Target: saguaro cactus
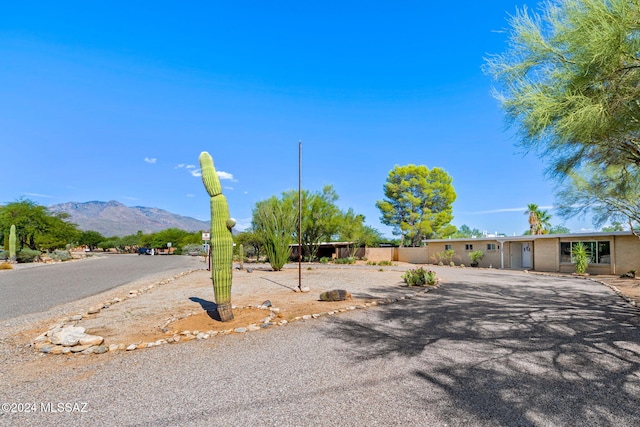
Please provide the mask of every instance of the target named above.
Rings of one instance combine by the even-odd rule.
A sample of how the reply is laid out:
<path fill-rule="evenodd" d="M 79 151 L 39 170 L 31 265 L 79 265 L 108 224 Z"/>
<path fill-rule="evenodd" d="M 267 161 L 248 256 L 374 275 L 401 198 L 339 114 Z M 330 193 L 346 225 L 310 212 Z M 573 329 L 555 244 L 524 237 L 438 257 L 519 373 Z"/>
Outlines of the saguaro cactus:
<path fill-rule="evenodd" d="M 244 255 L 244 249 L 243 244 L 240 244 L 239 247 L 239 265 L 241 270 L 243 269 Z"/>
<path fill-rule="evenodd" d="M 16 229 L 15 225 L 11 225 L 10 229 L 9 242 L 9 253 L 11 261 L 14 262 L 16 261 Z"/>
<path fill-rule="evenodd" d="M 233 320 L 231 301 L 231 294 L 233 263 L 233 240 L 231 230 L 236 221 L 229 216 L 228 204 L 225 197 L 222 193 L 222 188 L 211 157 L 209 153 L 203 151 L 199 157 L 203 183 L 210 196 L 211 216 L 211 252 L 212 278 L 215 300 L 220 318 L 223 322 Z"/>

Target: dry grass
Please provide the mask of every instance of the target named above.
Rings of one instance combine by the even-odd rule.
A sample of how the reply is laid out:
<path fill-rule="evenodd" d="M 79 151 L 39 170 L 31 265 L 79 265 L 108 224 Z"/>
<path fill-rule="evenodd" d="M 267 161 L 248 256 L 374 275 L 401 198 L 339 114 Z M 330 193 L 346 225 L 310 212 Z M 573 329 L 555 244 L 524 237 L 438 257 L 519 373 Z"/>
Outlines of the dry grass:
<path fill-rule="evenodd" d="M 4 262 L 0 263 L 0 270 L 12 270 L 13 268 L 12 264 L 11 264 L 7 262 Z"/>

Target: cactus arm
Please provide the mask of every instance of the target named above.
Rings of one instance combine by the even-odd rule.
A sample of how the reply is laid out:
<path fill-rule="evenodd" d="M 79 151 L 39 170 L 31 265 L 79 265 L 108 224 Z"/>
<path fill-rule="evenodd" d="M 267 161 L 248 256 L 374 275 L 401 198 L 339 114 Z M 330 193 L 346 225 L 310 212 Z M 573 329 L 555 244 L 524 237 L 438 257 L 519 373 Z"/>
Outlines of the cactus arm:
<path fill-rule="evenodd" d="M 222 321 L 233 320 L 233 315 L 231 308 L 231 295 L 233 251 L 233 240 L 231 230 L 236 221 L 230 218 L 227 200 L 222 193 L 222 189 L 211 157 L 207 152 L 203 152 L 199 157 L 203 183 L 210 196 L 211 216 L 211 248 L 212 278 L 215 300 L 218 307 L 218 313 Z"/>

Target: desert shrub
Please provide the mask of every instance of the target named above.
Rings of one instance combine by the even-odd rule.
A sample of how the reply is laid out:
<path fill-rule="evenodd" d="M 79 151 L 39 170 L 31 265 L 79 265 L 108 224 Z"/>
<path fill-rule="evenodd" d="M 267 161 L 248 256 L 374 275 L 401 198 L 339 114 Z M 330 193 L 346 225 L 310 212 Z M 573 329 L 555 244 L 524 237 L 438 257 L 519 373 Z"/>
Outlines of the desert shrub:
<path fill-rule="evenodd" d="M 573 245 L 572 252 L 574 263 L 575 272 L 579 274 L 584 274 L 588 266 L 588 263 L 590 256 L 589 250 L 587 248 L 582 242 L 578 242 Z"/>
<path fill-rule="evenodd" d="M 455 264 L 452 260 L 449 264 L 450 267 L 455 267 Z"/>
<path fill-rule="evenodd" d="M 450 249 L 440 252 L 436 253 L 436 259 L 440 262 L 444 263 L 448 263 L 452 262 L 453 257 L 455 254 L 454 250 Z"/>
<path fill-rule="evenodd" d="M 409 286 L 422 286 L 427 285 L 434 286 L 437 282 L 436 273 L 432 271 L 428 271 L 421 267 L 413 270 L 408 270 L 402 277 L 405 283 Z"/>
<path fill-rule="evenodd" d="M 6 262 L 2 262 L 1 264 L 0 262 L 0 270 L 9 270 L 13 269 L 13 267 L 10 263 Z"/>
<path fill-rule="evenodd" d="M 22 249 L 16 253 L 16 258 L 17 262 L 22 263 L 28 263 L 33 262 L 37 259 L 38 259 L 42 252 L 25 248 L 23 249 Z"/>
<path fill-rule="evenodd" d="M 484 257 L 484 253 L 480 250 L 476 250 L 476 251 L 471 252 L 470 251 L 469 256 L 471 260 L 471 265 L 476 267 L 479 263 Z"/>
<path fill-rule="evenodd" d="M 385 260 L 378 262 L 378 265 L 383 266 L 391 266 L 394 264 L 390 261 L 388 260 Z"/>
<path fill-rule="evenodd" d="M 188 244 L 183 246 L 182 248 L 182 252 L 183 254 L 199 256 L 200 255 L 206 255 L 206 253 L 203 249 L 203 245 L 201 244 L 193 243 L 195 244 Z"/>
<path fill-rule="evenodd" d="M 71 259 L 72 257 L 69 251 L 65 250 L 54 250 L 53 252 L 49 254 L 49 257 L 54 260 L 59 261 L 66 261 Z"/>
<path fill-rule="evenodd" d="M 378 264 L 374 261 L 367 261 L 366 265 L 370 266 L 374 266 Z"/>
<path fill-rule="evenodd" d="M 357 260 L 353 257 L 349 257 L 345 258 L 336 258 L 334 261 L 335 264 L 354 264 L 356 261 Z"/>
<path fill-rule="evenodd" d="M 319 260 L 320 263 L 323 264 L 328 264 L 328 263 L 330 259 L 327 257 L 321 257 Z"/>

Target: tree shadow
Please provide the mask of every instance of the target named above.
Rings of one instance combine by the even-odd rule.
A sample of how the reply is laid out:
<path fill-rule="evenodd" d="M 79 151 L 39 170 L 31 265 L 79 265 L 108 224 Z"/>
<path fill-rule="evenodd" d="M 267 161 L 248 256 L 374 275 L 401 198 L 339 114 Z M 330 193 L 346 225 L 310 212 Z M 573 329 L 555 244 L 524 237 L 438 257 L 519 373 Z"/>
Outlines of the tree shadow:
<path fill-rule="evenodd" d="M 200 297 L 190 297 L 189 300 L 198 303 L 211 319 L 218 321 L 221 321 L 221 318 L 217 310 L 218 305 L 214 302 L 199 298 Z"/>
<path fill-rule="evenodd" d="M 440 416 L 454 420 L 466 416 L 495 425 L 640 425 L 640 414 L 637 403 L 640 399 L 640 313 L 603 286 L 582 280 L 545 277 L 505 283 L 505 276 L 486 275 L 473 283 L 461 280 L 415 298 L 376 308 L 375 319 L 333 318 L 328 326 L 327 334 L 344 342 L 348 351 L 356 361 L 397 357 L 406 358 L 414 365 L 413 376 L 425 382 L 425 387 L 443 392 L 453 405 L 437 405 L 443 412 Z"/>

